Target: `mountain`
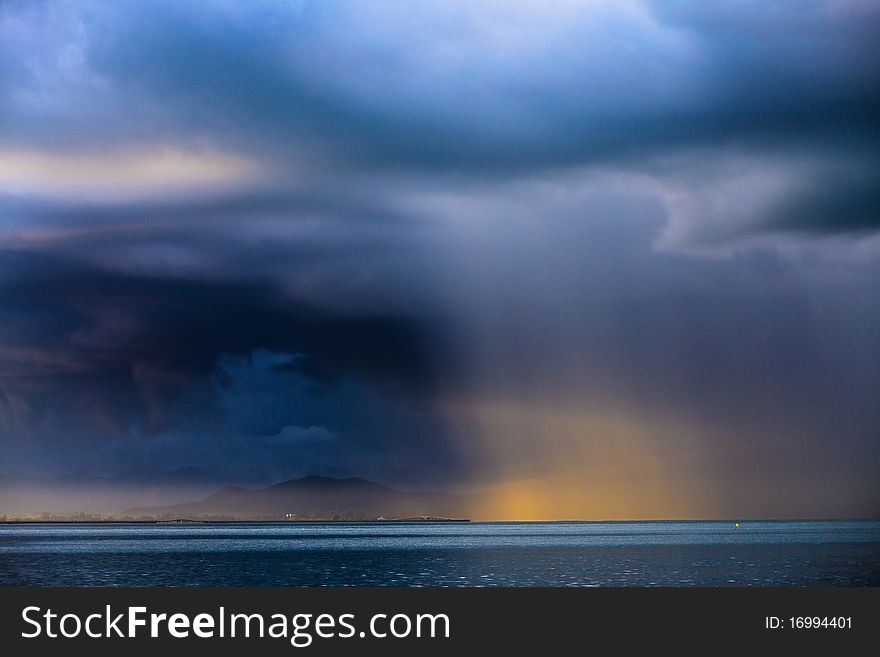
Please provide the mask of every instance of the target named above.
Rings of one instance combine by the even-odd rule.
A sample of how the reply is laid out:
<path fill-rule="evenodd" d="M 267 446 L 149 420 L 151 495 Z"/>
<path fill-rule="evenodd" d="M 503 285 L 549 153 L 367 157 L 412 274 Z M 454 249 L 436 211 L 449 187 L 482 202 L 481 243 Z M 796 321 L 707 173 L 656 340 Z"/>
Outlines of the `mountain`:
<path fill-rule="evenodd" d="M 337 479 L 318 476 L 309 476 L 298 479 L 293 479 L 261 489 L 234 487 L 224 488 L 202 500 L 167 506 L 132 508 L 121 514 L 128 517 L 171 518 L 216 518 L 258 520 L 283 520 L 291 513 L 295 519 L 374 519 L 380 516 L 388 518 L 427 516 L 438 517 L 458 517 L 466 514 L 467 497 L 445 493 L 417 493 L 400 491 L 358 478 Z"/>

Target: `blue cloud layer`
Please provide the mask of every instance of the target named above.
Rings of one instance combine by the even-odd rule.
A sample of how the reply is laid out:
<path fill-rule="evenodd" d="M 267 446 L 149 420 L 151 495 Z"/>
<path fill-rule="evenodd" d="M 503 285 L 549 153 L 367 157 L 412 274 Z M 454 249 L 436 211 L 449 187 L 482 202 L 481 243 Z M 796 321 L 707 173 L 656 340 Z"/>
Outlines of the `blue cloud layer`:
<path fill-rule="evenodd" d="M 700 421 L 721 489 L 737 495 L 737 467 L 723 465 L 734 444 L 749 454 L 771 453 L 759 486 L 774 487 L 772 472 L 794 457 L 793 470 L 848 487 L 844 496 L 867 508 L 878 494 L 864 464 L 876 463 L 878 307 L 873 295 L 880 259 L 880 131 L 880 58 L 876 44 L 880 15 L 873 3 L 840 0 L 761 3 L 631 2 L 516 2 L 6 2 L 0 5 L 0 442 L 12 468 L 154 465 L 162 454 L 177 454 L 167 466 L 235 464 L 238 473 L 278 476 L 311 468 L 411 482 L 488 475 L 492 467 L 472 428 L 451 409 L 510 394 L 527 401 L 551 394 L 578 404 L 616 403 L 636 412 L 647 405 Z M 528 470 L 529 459 L 511 451 L 511 471 Z M 740 421 L 752 429 L 732 439 L 725 428 Z M 266 424 L 242 422 L 248 407 Z M 274 357 L 286 359 L 278 370 L 263 365 Z"/>

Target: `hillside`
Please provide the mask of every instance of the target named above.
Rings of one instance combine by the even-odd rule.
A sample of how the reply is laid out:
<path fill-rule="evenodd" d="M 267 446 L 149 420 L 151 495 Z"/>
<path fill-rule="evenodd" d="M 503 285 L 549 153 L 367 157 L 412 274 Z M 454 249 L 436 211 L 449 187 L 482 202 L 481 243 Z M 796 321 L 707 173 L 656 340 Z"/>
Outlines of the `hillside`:
<path fill-rule="evenodd" d="M 374 519 L 380 516 L 389 518 L 424 516 L 451 517 L 466 515 L 467 499 L 462 496 L 445 493 L 417 493 L 400 491 L 358 478 L 335 479 L 317 476 L 308 476 L 300 479 L 293 479 L 261 489 L 234 487 L 224 488 L 202 500 L 166 506 L 131 508 L 123 512 L 123 516 L 165 518 L 176 517 L 199 518 L 222 518 L 248 520 L 285 519 L 292 513 L 294 519 Z"/>

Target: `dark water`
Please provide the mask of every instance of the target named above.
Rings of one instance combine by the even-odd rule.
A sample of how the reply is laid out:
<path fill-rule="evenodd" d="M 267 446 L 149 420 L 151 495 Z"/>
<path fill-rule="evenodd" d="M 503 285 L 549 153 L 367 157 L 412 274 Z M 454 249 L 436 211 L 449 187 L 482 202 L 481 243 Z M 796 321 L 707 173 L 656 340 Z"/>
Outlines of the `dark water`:
<path fill-rule="evenodd" d="M 0 525 L 0 585 L 174 585 L 474 586 L 880 586 L 880 521 L 786 522 L 745 522 L 738 528 L 731 522 L 376 524 L 299 524 L 163 526 L 89 525 Z"/>

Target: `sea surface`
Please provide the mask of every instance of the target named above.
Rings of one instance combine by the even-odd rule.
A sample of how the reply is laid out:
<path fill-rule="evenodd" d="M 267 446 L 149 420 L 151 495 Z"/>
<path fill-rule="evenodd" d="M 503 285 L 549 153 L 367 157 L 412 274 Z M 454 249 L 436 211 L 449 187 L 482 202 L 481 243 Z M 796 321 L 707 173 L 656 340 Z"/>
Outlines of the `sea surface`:
<path fill-rule="evenodd" d="M 705 522 L 424 523 L 309 523 L 176 525 L 64 524 L 0 525 L 0 585 L 135 586 L 732 586 L 880 586 L 880 521 L 814 521 L 734 522 Z"/>

